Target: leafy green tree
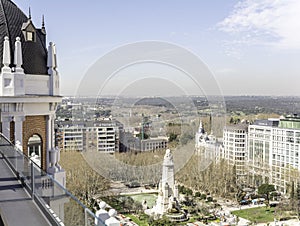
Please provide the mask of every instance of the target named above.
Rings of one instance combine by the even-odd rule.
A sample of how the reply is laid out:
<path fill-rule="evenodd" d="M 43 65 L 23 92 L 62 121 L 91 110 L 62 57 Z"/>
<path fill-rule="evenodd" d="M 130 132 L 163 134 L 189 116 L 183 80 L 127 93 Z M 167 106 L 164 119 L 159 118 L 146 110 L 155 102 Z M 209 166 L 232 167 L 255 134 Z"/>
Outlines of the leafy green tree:
<path fill-rule="evenodd" d="M 258 194 L 263 195 L 265 195 L 266 196 L 267 206 L 269 206 L 269 201 L 270 193 L 274 191 L 275 191 L 275 189 L 274 185 L 268 184 L 262 184 L 262 185 L 258 187 Z"/>
<path fill-rule="evenodd" d="M 193 196 L 197 197 L 200 197 L 201 195 L 202 194 L 198 191 L 194 193 L 196 194 Z"/>
<path fill-rule="evenodd" d="M 176 141 L 177 137 L 177 134 L 173 133 L 172 131 L 169 136 L 169 142 Z"/>
<path fill-rule="evenodd" d="M 300 216 L 300 184 L 298 181 L 297 186 L 296 192 L 297 196 L 297 202 L 298 200 L 297 206 L 298 206 L 297 210 L 298 220 Z"/>
<path fill-rule="evenodd" d="M 157 220 L 150 220 L 149 225 L 152 226 L 171 226 L 175 224 L 173 223 L 165 216 L 163 216 L 163 217 Z"/>

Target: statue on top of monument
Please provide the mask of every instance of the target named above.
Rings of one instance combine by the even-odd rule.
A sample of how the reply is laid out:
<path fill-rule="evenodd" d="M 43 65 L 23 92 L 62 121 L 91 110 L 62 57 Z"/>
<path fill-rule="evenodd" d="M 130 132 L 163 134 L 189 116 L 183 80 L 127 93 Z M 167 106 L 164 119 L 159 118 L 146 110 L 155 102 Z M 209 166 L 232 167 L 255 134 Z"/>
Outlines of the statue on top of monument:
<path fill-rule="evenodd" d="M 167 149 L 164 157 L 163 165 L 172 165 L 174 164 L 173 160 L 173 156 L 170 150 L 171 149 Z"/>

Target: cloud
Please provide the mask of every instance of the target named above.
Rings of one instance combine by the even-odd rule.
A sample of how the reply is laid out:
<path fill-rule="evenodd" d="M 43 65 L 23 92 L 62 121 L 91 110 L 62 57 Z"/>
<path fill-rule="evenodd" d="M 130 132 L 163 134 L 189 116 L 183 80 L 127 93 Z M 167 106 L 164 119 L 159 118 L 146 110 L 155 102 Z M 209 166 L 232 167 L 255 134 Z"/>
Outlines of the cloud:
<path fill-rule="evenodd" d="M 239 39 L 243 40 L 244 43 L 251 44 L 256 44 L 273 45 L 277 47 L 291 49 L 300 49 L 300 0 L 244 0 L 237 3 L 234 7 L 233 11 L 224 20 L 217 24 L 218 30 L 229 33 Z"/>

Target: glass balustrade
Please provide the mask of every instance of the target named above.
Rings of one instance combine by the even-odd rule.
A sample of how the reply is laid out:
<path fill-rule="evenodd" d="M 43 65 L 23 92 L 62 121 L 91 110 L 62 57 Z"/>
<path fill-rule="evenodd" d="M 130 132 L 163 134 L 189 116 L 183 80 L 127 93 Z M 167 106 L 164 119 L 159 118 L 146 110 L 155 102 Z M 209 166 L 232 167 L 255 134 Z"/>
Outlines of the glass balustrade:
<path fill-rule="evenodd" d="M 63 187 L 50 175 L 44 171 L 29 158 L 25 155 L 5 137 L 0 133 L 0 152 L 13 171 L 14 171 L 17 177 L 21 182 L 26 190 L 28 191 L 32 198 L 38 205 L 51 222 L 60 225 L 95 225 L 95 221 L 96 217 L 94 213 L 86 207 L 75 197 L 67 190 Z M 106 225 L 101 219 L 97 218 L 98 222 L 98 225 Z"/>

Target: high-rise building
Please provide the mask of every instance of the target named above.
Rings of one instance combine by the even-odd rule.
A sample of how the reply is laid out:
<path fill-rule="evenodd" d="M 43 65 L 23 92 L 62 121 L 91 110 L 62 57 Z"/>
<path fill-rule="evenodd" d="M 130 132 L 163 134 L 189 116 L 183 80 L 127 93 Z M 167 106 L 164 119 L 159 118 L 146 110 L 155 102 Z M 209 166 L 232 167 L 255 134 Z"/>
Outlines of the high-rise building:
<path fill-rule="evenodd" d="M 230 126 L 226 126 L 223 131 L 223 158 L 227 159 L 231 165 L 235 166 L 236 176 L 237 182 L 240 184 L 245 184 L 247 179 L 246 162 L 247 164 L 247 125 L 243 124 L 239 124 L 239 125 Z"/>
<path fill-rule="evenodd" d="M 279 119 L 257 120 L 254 124 L 249 126 L 249 164 L 251 171 L 250 176 L 251 182 L 255 185 L 259 185 L 263 183 L 267 183 L 274 184 L 277 190 L 283 193 L 287 193 L 293 181 L 296 183 L 299 178 L 299 172 L 300 168 L 299 165 L 300 143 L 300 117 L 296 115 L 283 117 Z"/>
<path fill-rule="evenodd" d="M 272 145 L 272 138 L 273 128 L 278 126 L 279 119 L 271 119 L 267 120 L 257 120 L 251 125 L 249 125 L 248 132 L 248 158 L 249 180 L 249 184 L 254 186 L 258 186 L 263 183 L 271 183 L 270 176 L 271 178 L 270 172 L 272 163 L 271 159 Z"/>

